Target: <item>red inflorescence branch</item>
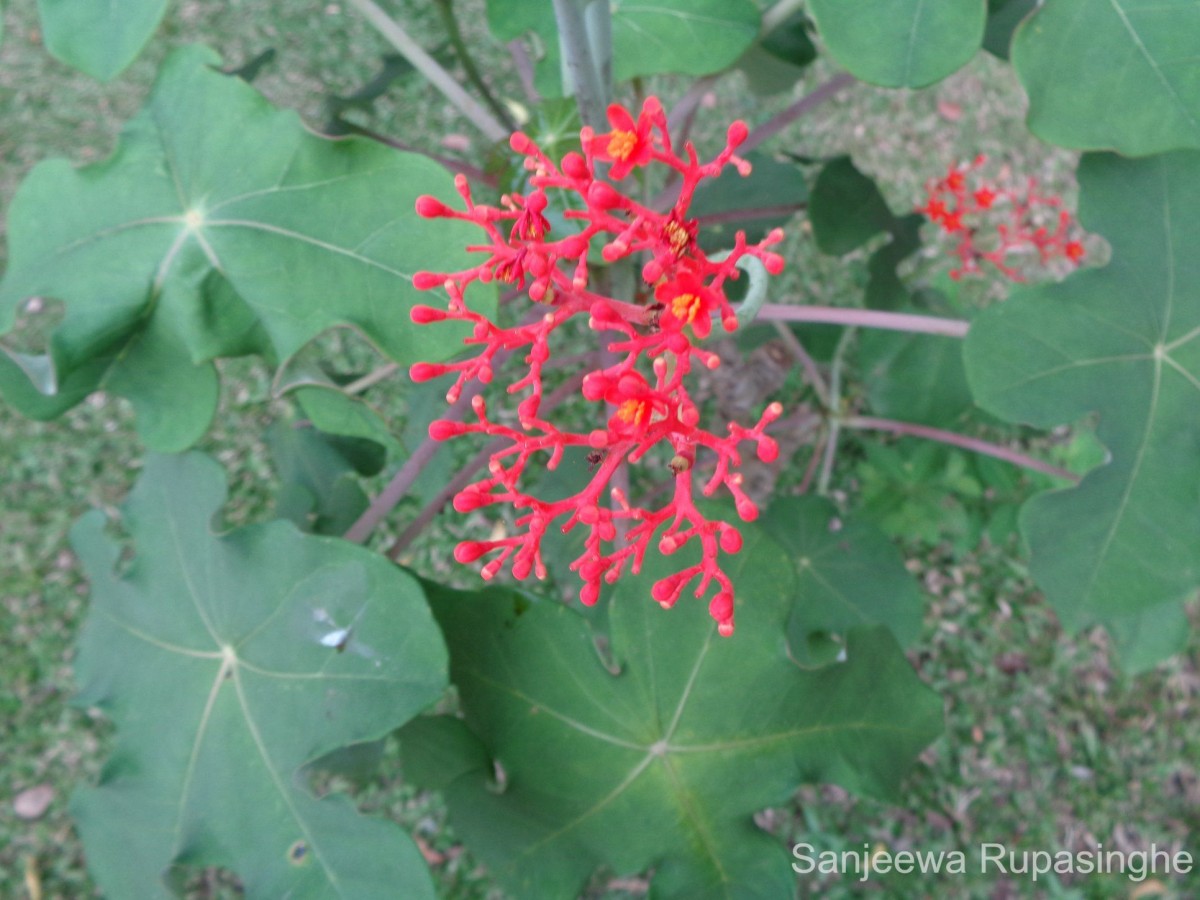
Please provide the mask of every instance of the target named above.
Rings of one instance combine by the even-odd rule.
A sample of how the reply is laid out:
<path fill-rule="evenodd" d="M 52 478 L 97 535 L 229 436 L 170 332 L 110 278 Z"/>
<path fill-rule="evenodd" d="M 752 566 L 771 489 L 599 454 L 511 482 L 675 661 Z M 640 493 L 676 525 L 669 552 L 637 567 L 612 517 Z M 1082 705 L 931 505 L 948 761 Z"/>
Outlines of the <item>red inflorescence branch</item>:
<path fill-rule="evenodd" d="M 454 506 L 460 513 L 500 503 L 515 508 L 515 535 L 459 543 L 454 556 L 463 564 L 487 557 L 481 575 L 491 579 L 507 566 L 516 579 L 546 576 L 541 539 L 551 527 L 585 530 L 584 553 L 570 564 L 581 580 L 580 600 L 589 605 L 597 602 L 602 580 L 613 584 L 626 569 L 637 573 L 652 544 L 668 556 L 694 540 L 701 548 L 701 561 L 655 583 L 651 595 L 669 608 L 694 581 L 696 598 L 713 591 L 708 607 L 724 636 L 733 633 L 734 588 L 721 566 L 721 554 L 737 553 L 743 540 L 734 524 L 707 518 L 694 503 L 698 453 L 712 469 L 699 488 L 706 497 L 723 485 L 732 495 L 738 515 L 748 522 L 759 512 L 742 487 L 740 444 L 748 441 L 765 462 L 778 456 L 777 444 L 763 430 L 783 412 L 778 402 L 769 405 L 752 428 L 731 423 L 723 436 L 704 429 L 686 383 L 694 367 L 717 368 L 718 357 L 697 345 L 710 333 L 714 317 L 730 332 L 738 322 L 723 289 L 743 257 L 755 257 L 774 275 L 782 270 L 783 259 L 767 248 L 783 239 L 778 229 L 753 246 L 737 233 L 732 250 L 718 261 L 707 256 L 696 243 L 697 224 L 686 216 L 696 185 L 732 164 L 745 176 L 751 167 L 734 153 L 748 133 L 744 122 L 729 127 L 725 149 L 703 164 L 689 142 L 680 155 L 673 151 L 662 106 L 651 96 L 636 119 L 621 106 L 610 106 L 608 133 L 581 132 L 582 153 L 570 152 L 556 165 L 522 132 L 511 136 L 511 149 L 525 157 L 529 189 L 501 196 L 498 207 L 476 203 L 463 175 L 455 181 L 466 208 L 456 210 L 427 195 L 416 201 L 421 216 L 469 221 L 483 229 L 485 241 L 468 249 L 484 255 L 482 263 L 458 273 L 417 273 L 413 284 L 421 289 L 444 288 L 450 300 L 445 310 L 421 305 L 411 311 L 416 324 L 452 320 L 469 324 L 475 356 L 448 364 L 420 363 L 410 369 L 413 380 L 455 375 L 446 398 L 453 403 L 469 381 L 491 382 L 495 357 L 502 351 L 523 351 L 528 372 L 508 386 L 509 393 L 524 395 L 512 412 L 493 417 L 481 396 L 473 401 L 474 422 L 434 421 L 429 434 L 437 441 L 468 433 L 498 436 L 510 442 L 490 458 L 487 476 L 456 494 Z M 544 369 L 552 354 L 554 333 L 577 315 L 593 330 L 606 335 L 607 362 L 584 376 L 581 395 L 598 406 L 598 427 L 582 433 L 563 429 L 540 415 Z M 560 500 L 544 500 L 527 493 L 521 478 L 531 461 L 549 456 L 545 466 L 554 469 L 569 446 L 587 449 L 592 474 L 576 494 Z M 545 311 L 535 320 L 504 328 L 470 308 L 465 295 L 469 284 L 495 280 L 518 286 Z M 657 447 L 675 487 L 669 501 L 650 509 L 637 506 L 612 480 L 623 465 L 636 463 Z M 598 164 L 607 164 L 607 177 L 618 182 L 635 169 L 657 165 L 671 167 L 683 185 L 675 206 L 665 213 L 649 209 L 600 176 Z M 624 301 L 592 289 L 588 261 L 594 247 L 607 262 L 637 259 L 647 288 Z M 578 196 L 563 215 L 579 228 L 553 239 L 545 212 L 550 190 Z"/>
<path fill-rule="evenodd" d="M 916 209 L 956 240 L 954 251 L 961 263 L 949 275 L 957 280 L 964 274 L 981 272 L 981 262 L 990 263 L 1004 276 L 1014 281 L 1024 281 L 1024 275 L 1011 262 L 1035 252 L 1039 264 L 1046 265 L 1060 258 L 1077 266 L 1086 255 L 1077 224 L 1058 196 L 1041 193 L 1035 179 L 1029 178 L 1023 188 L 1002 188 L 975 175 L 988 159 L 982 154 L 969 163 L 951 167 L 945 176 L 926 183 L 927 202 Z"/>

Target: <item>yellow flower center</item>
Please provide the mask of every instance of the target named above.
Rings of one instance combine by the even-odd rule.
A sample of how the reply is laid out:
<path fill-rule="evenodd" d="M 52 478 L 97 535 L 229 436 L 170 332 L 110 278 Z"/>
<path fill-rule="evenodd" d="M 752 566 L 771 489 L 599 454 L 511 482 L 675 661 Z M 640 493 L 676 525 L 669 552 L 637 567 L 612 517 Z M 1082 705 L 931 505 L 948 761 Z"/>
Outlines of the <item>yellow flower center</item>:
<path fill-rule="evenodd" d="M 637 142 L 637 137 L 635 133 L 627 131 L 616 130 L 611 133 L 607 147 L 607 154 L 616 160 L 623 161 L 628 159 L 635 149 Z"/>
<path fill-rule="evenodd" d="M 668 244 L 671 248 L 674 255 L 679 258 L 687 247 L 689 240 L 689 236 L 688 232 L 680 223 L 673 221 L 668 221 L 664 227 L 664 233 Z"/>
<path fill-rule="evenodd" d="M 647 400 L 628 399 L 618 407 L 616 415 L 623 422 L 639 427 L 643 426 L 648 422 L 652 409 L 651 405 Z"/>
<path fill-rule="evenodd" d="M 675 297 L 671 302 L 672 312 L 676 318 L 686 324 L 692 323 L 700 312 L 702 307 L 702 301 L 698 295 L 690 293 L 684 293 Z"/>

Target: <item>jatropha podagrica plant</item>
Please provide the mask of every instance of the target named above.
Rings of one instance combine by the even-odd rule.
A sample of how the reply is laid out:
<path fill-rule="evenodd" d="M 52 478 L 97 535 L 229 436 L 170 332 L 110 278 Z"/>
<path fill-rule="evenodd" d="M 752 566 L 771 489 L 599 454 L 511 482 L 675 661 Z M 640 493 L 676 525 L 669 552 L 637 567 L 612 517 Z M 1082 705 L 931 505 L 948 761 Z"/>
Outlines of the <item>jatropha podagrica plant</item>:
<path fill-rule="evenodd" d="M 460 219 L 480 226 L 487 241 L 471 248 L 486 257 L 477 266 L 455 273 L 420 272 L 413 281 L 420 289 L 444 288 L 450 300 L 446 309 L 418 305 L 411 315 L 416 323 L 457 320 L 472 326 L 466 343 L 479 351 L 471 358 L 446 364 L 419 363 L 410 372 L 417 382 L 453 373 L 447 401 L 454 402 L 469 382 L 490 383 L 498 356 L 522 352 L 529 371 L 508 386 L 509 393 L 524 393 L 514 417 L 490 413 L 481 395 L 472 400 L 475 421 L 436 420 L 429 428 L 437 441 L 464 434 L 486 434 L 509 442 L 491 456 L 486 477 L 460 491 L 453 504 L 460 513 L 499 503 L 514 507 L 517 534 L 459 543 L 454 557 L 465 563 L 489 556 L 481 575 L 491 579 L 506 566 L 517 579 L 546 576 L 541 545 L 548 528 L 585 529 L 584 552 L 570 564 L 581 580 L 580 600 L 589 606 L 598 600 L 602 580 L 613 584 L 625 570 L 638 571 L 653 542 L 667 556 L 695 540 L 702 559 L 655 583 L 652 598 L 670 608 L 693 581 L 697 598 L 712 592 L 708 608 L 724 636 L 733 632 L 734 595 L 720 555 L 738 552 L 743 538 L 731 522 L 709 518 L 695 505 L 696 487 L 706 496 L 725 486 L 742 520 L 754 520 L 759 510 L 742 488 L 740 444 L 751 443 L 762 461 L 774 461 L 778 444 L 763 431 L 783 410 L 771 402 L 752 427 L 730 422 L 725 435 L 706 429 L 687 385 L 694 367 L 717 368 L 719 356 L 701 347 L 716 318 L 730 332 L 739 322 L 723 288 L 745 256 L 756 258 L 772 275 L 782 271 L 783 258 L 767 248 L 783 239 L 778 229 L 753 245 L 739 232 L 730 251 L 717 260 L 700 249 L 688 210 L 698 183 L 732 165 L 744 176 L 751 166 L 735 154 L 748 132 L 740 120 L 728 127 L 726 146 L 710 162 L 701 162 L 690 141 L 680 154 L 673 149 L 662 106 L 651 96 L 636 119 L 619 104 L 609 107 L 610 132 L 598 134 L 586 126 L 581 133 L 582 153 L 569 152 L 556 164 L 526 135 L 516 132 L 509 143 L 529 171 L 527 192 L 504 194 L 498 207 L 475 203 L 464 175 L 455 180 L 466 209 L 452 209 L 433 197 L 421 196 L 416 209 L 422 216 Z M 582 397 L 596 405 L 596 429 L 571 431 L 542 416 L 544 370 L 553 355 L 556 332 L 578 315 L 597 333 L 599 363 L 582 378 Z M 538 454 L 548 454 L 548 468 L 556 467 L 569 447 L 586 448 L 593 472 L 577 493 L 559 500 L 538 499 L 522 485 L 526 467 Z M 470 284 L 495 280 L 522 288 L 542 313 L 506 328 L 472 310 L 466 294 Z M 621 468 L 658 452 L 674 488 L 662 504 L 640 505 L 613 481 Z M 640 167 L 667 166 L 679 183 L 678 198 L 666 212 L 650 209 L 613 185 Z M 640 262 L 641 287 L 629 301 L 603 294 L 589 271 L 589 252 L 596 248 L 610 265 L 631 258 Z M 568 208 L 564 216 L 580 228 L 555 236 L 543 212 L 553 189 L 577 195 L 583 208 Z"/>
<path fill-rule="evenodd" d="M 1082 261 L 1086 253 L 1077 224 L 1060 197 L 1042 191 L 1036 179 L 1029 176 L 1022 187 L 1004 187 L 980 177 L 977 172 L 987 163 L 987 155 L 980 154 L 969 163 L 951 166 L 944 177 L 930 180 L 926 185 L 927 201 L 915 211 L 926 216 L 955 241 L 953 251 L 961 263 L 949 273 L 956 280 L 969 273 L 980 273 L 982 261 L 991 264 L 1001 275 L 1014 281 L 1025 281 L 1025 276 L 1013 261 L 1033 255 L 1043 267 L 1061 258 L 1073 267 Z"/>

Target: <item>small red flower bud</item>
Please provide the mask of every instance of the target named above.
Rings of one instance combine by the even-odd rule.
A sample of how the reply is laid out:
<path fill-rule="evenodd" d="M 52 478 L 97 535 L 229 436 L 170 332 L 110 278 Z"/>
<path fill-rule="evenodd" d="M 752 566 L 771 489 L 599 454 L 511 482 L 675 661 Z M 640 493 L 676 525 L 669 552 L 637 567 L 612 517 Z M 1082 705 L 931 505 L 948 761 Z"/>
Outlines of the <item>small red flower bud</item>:
<path fill-rule="evenodd" d="M 454 551 L 454 558 L 460 563 L 466 564 L 474 561 L 478 559 L 483 555 L 493 549 L 493 545 L 489 542 L 479 541 L 465 541 L 458 544 Z"/>
<path fill-rule="evenodd" d="M 416 324 L 426 324 L 444 320 L 449 317 L 449 314 L 442 310 L 427 306 L 421 305 L 413 307 L 410 313 L 410 320 Z"/>
<path fill-rule="evenodd" d="M 739 531 L 731 526 L 729 526 L 720 533 L 720 545 L 722 550 L 727 553 L 734 554 L 739 552 L 743 544 L 743 540 Z"/>
<path fill-rule="evenodd" d="M 530 422 L 536 417 L 540 399 L 537 395 L 533 395 L 524 399 L 518 406 L 518 415 L 519 421 L 523 424 Z"/>
<path fill-rule="evenodd" d="M 421 216 L 425 218 L 432 218 L 444 216 L 452 214 L 452 210 L 439 200 L 429 195 L 422 195 L 417 198 L 415 205 L 416 212 Z"/>
<path fill-rule="evenodd" d="M 587 164 L 583 157 L 579 154 L 573 151 L 566 154 L 562 160 L 560 166 L 564 174 L 576 180 L 582 180 L 588 178 L 590 174 Z"/>
<path fill-rule="evenodd" d="M 460 422 L 456 422 L 445 420 L 435 420 L 430 423 L 428 431 L 430 438 L 436 441 L 441 441 L 449 439 L 465 433 L 467 426 Z"/>
<path fill-rule="evenodd" d="M 465 489 L 457 494 L 453 500 L 454 509 L 461 513 L 467 513 L 483 506 L 489 505 L 492 501 L 491 495 L 480 490 Z"/>
<path fill-rule="evenodd" d="M 428 290 L 442 286 L 445 282 L 445 276 L 435 273 L 424 271 L 419 271 L 413 274 L 412 283 L 414 288 L 418 290 Z"/>
<path fill-rule="evenodd" d="M 734 603 L 732 594 L 727 591 L 720 591 L 711 600 L 709 606 L 710 615 L 720 623 L 722 623 L 730 620 L 732 616 Z"/>
<path fill-rule="evenodd" d="M 527 155 L 533 150 L 535 146 L 532 140 L 528 136 L 521 132 L 515 132 L 510 136 L 509 143 L 512 150 L 521 155 Z"/>
<path fill-rule="evenodd" d="M 517 557 L 512 566 L 511 570 L 514 577 L 518 580 L 523 580 L 528 577 L 532 570 L 533 566 L 532 554 L 525 554 Z"/>
<path fill-rule="evenodd" d="M 415 382 L 420 383 L 427 381 L 445 374 L 449 369 L 447 365 L 426 363 L 421 362 L 413 364 L 410 368 L 409 375 L 411 380 Z"/>
<path fill-rule="evenodd" d="M 735 499 L 735 509 L 742 520 L 748 522 L 753 521 L 758 517 L 759 511 L 757 505 L 747 497 L 740 496 Z"/>
<path fill-rule="evenodd" d="M 606 182 L 596 181 L 588 188 L 587 199 L 589 204 L 603 210 L 619 206 L 624 203 L 624 197 Z"/>

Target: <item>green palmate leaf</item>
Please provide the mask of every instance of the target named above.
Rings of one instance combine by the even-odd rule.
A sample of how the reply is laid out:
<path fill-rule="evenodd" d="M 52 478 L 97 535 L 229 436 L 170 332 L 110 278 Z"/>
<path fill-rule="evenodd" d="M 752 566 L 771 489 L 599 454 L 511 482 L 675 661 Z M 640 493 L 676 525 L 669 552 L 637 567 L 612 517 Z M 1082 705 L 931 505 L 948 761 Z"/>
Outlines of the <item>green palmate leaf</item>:
<path fill-rule="evenodd" d="M 983 48 L 998 57 L 1007 61 L 1014 32 L 1023 19 L 1036 9 L 1040 0 L 988 0 L 988 18 L 983 43 Z"/>
<path fill-rule="evenodd" d="M 213 72 L 214 54 L 193 46 L 170 57 L 146 109 L 128 125 L 112 159 L 77 171 L 62 159 L 39 165 L 19 190 L 9 215 L 10 267 L 0 285 L 0 332 L 12 329 L 15 310 L 30 295 L 55 297 L 65 302 L 65 319 L 51 338 L 51 360 L 35 361 L 44 389 L 75 399 L 100 386 L 129 398 L 139 415 L 139 429 L 153 448 L 174 450 L 186 447 L 206 429 L 217 400 L 214 357 L 259 351 L 282 360 L 331 325 L 349 324 L 399 362 L 448 355 L 457 333 L 413 330 L 407 312 L 417 296 L 410 283 L 413 270 L 457 268 L 472 234 L 453 223 L 424 227 L 412 207 L 420 191 L 451 192 L 449 177 L 428 161 L 360 140 L 327 141 L 308 133 L 293 113 L 274 110 L 243 81 Z M 17 407 L 34 415 L 62 404 L 39 401 L 17 382 L 15 367 L 0 367 L 0 386 Z"/>
<path fill-rule="evenodd" d="M 37 0 L 46 47 L 55 57 L 95 78 L 106 81 L 114 77 L 132 62 L 157 28 L 166 10 L 168 0 L 111 0 L 101 3 L 72 0 Z"/>
<path fill-rule="evenodd" d="M 83 702 L 104 707 L 118 726 L 117 745 L 97 787 L 77 793 L 73 806 L 91 869 L 109 897 L 166 897 L 165 876 L 172 867 L 222 866 L 239 874 L 249 897 L 396 897 L 433 898 L 427 870 L 411 840 L 392 823 L 360 817 L 345 797 L 313 798 L 296 776 L 302 765 L 344 745 L 378 738 L 438 698 L 446 682 L 446 653 L 417 583 L 366 550 L 336 540 L 300 535 L 291 524 L 277 521 L 215 537 L 210 523 L 224 496 L 220 467 L 201 454 L 151 458 L 121 517 L 137 550 L 125 566 L 99 512 L 83 517 L 72 532 L 72 542 L 93 580 L 93 602 L 76 663 Z"/>
<path fill-rule="evenodd" d="M 817 58 L 817 50 L 809 35 L 809 23 L 807 15 L 801 10 L 789 17 L 758 42 L 751 45 L 737 62 L 737 68 L 742 71 L 751 90 L 763 94 L 774 93 L 793 89 L 803 70 Z"/>
<path fill-rule="evenodd" d="M 455 828 L 514 896 L 550 900 L 576 897 L 597 866 L 622 874 L 652 870 L 651 896 L 662 898 L 791 898 L 795 884 L 785 844 L 754 827 L 753 812 L 786 801 L 801 781 L 836 781 L 855 791 L 891 796 L 918 751 L 939 732 L 941 712 L 939 700 L 918 681 L 892 638 L 882 629 L 851 633 L 846 661 L 811 673 L 800 670 L 788 656 L 783 629 L 796 594 L 794 568 L 777 545 L 757 529 L 745 527 L 746 545 L 732 565 L 738 592 L 737 632 L 723 640 L 702 606 L 686 598 L 668 612 L 649 599 L 650 583 L 677 560 L 656 560 L 652 571 L 619 583 L 610 612 L 612 673 L 596 654 L 590 629 L 574 609 L 500 590 L 469 594 L 430 588 L 431 603 L 452 649 L 452 673 L 472 735 L 458 720 L 421 720 L 401 733 L 406 776 L 444 791 Z M 503 790 L 491 786 L 494 758 L 504 773 Z"/>
<path fill-rule="evenodd" d="M 818 249 L 827 254 L 842 255 L 860 247 L 877 234 L 890 228 L 895 218 L 874 181 L 856 168 L 849 156 L 841 156 L 830 161 L 822 169 L 813 185 L 809 215 Z"/>
<path fill-rule="evenodd" d="M 1200 258 L 1192 250 L 1200 235 L 1200 153 L 1181 152 L 1137 161 L 1106 155 L 1085 155 L 1079 170 L 1081 222 L 1110 241 L 1113 255 L 1106 268 L 1083 271 L 1060 284 L 1020 291 L 1008 303 L 988 309 L 972 326 L 966 345 L 967 372 L 978 404 L 1004 418 L 1045 427 L 1098 415 L 1097 436 L 1110 452 L 1112 461 L 1089 472 L 1077 488 L 1040 495 L 1023 508 L 1022 529 L 1032 550 L 1032 573 L 1069 628 L 1095 621 L 1112 621 L 1156 610 L 1167 619 L 1174 615 L 1161 609 L 1192 594 L 1200 582 L 1200 280 Z"/>
<path fill-rule="evenodd" d="M 868 262 L 869 277 L 864 299 L 869 308 L 896 308 L 908 298 L 908 291 L 896 273 L 897 266 L 920 247 L 919 230 L 924 218 L 913 213 L 899 218 L 893 214 L 874 180 L 857 169 L 848 155 L 831 159 L 817 176 L 809 203 L 809 217 L 818 249 L 832 255 L 844 255 L 862 246 L 880 233 L 888 233 L 891 239 L 873 252 Z"/>
<path fill-rule="evenodd" d="M 888 418 L 940 427 L 950 427 L 974 405 L 963 364 L 962 347 L 958 341 L 939 336 L 872 330 L 862 333 L 860 340 L 860 357 L 872 414 Z"/>
<path fill-rule="evenodd" d="M 376 474 L 382 468 L 386 453 L 380 445 L 370 440 L 340 437 L 320 432 L 309 423 L 279 421 L 273 424 L 266 434 L 266 441 L 273 457 L 281 485 L 276 501 L 276 516 L 290 520 L 302 530 L 321 534 L 340 535 L 350 527 L 368 505 L 368 498 L 356 476 Z"/>
<path fill-rule="evenodd" d="M 671 72 L 698 76 L 722 70 L 733 64 L 757 37 L 761 18 L 752 0 L 623 0 L 612 3 L 612 34 L 614 77 L 618 82 L 645 75 Z M 537 87 L 545 96 L 562 96 L 560 55 L 553 0 L 487 0 L 487 14 L 490 30 L 502 41 L 513 40 L 531 32 L 538 36 L 541 53 L 536 72 Z"/>
<path fill-rule="evenodd" d="M 830 53 L 856 76 L 866 81 L 888 87 L 923 87 L 945 78 L 965 64 L 980 46 L 986 21 L 987 0 L 811 0 L 808 7 L 817 25 L 818 32 Z"/>
<path fill-rule="evenodd" d="M 882 531 L 868 523 L 842 521 L 832 503 L 818 496 L 775 500 L 760 523 L 789 553 L 799 573 L 794 605 L 788 626 L 793 652 L 801 659 L 813 637 L 845 633 L 855 626 L 882 625 L 889 629 L 898 642 L 905 646 L 918 636 L 922 619 L 922 604 L 919 589 L 904 565 L 903 556 Z"/>
<path fill-rule="evenodd" d="M 1146 155 L 1174 149 L 1200 147 L 1200 70 L 1195 63 L 1200 54 L 1200 6 L 1191 2 L 1164 3 L 1159 0 L 1049 0 L 1015 32 L 1011 59 L 1030 100 L 1027 124 L 1034 133 L 1048 142 L 1079 149 L 1111 149 L 1127 155 Z"/>
<path fill-rule="evenodd" d="M 890 240 L 872 253 L 868 261 L 869 280 L 864 293 L 864 303 L 869 309 L 897 309 L 910 299 L 910 292 L 897 271 L 899 265 L 921 248 L 920 229 L 925 220 L 920 214 L 911 214 L 894 218 L 890 228 Z"/>

